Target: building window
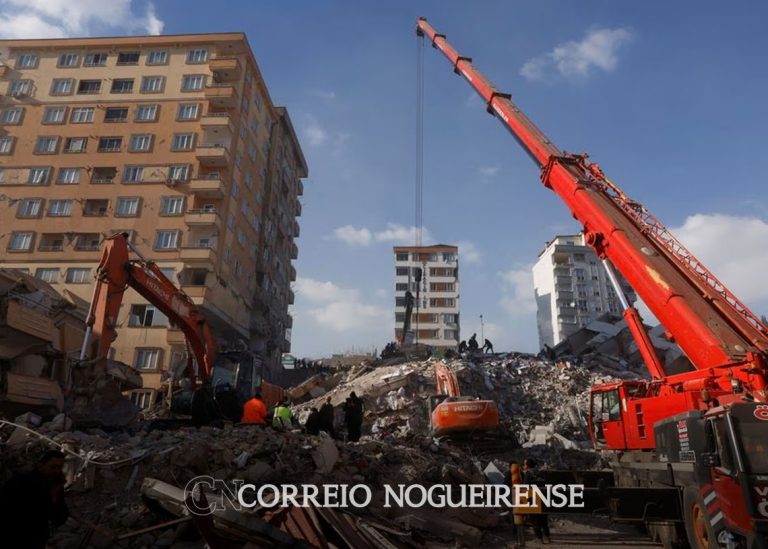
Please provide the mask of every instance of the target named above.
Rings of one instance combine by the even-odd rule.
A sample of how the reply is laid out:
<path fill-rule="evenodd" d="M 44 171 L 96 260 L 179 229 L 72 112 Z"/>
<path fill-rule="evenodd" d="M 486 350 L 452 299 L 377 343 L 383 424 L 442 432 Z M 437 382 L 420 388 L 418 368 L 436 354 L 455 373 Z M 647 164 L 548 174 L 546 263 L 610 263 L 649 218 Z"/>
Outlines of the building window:
<path fill-rule="evenodd" d="M 129 147 L 129 152 L 146 152 L 150 151 L 152 144 L 152 134 L 135 134 L 131 136 Z"/>
<path fill-rule="evenodd" d="M 58 173 L 57 184 L 78 184 L 80 179 L 80 168 L 61 168 Z"/>
<path fill-rule="evenodd" d="M 97 251 L 100 246 L 101 235 L 98 233 L 84 233 L 78 235 L 75 248 L 80 251 Z"/>
<path fill-rule="evenodd" d="M 74 108 L 71 115 L 70 122 L 73 123 L 93 123 L 94 111 L 95 109 L 91 107 L 85 107 L 83 108 Z"/>
<path fill-rule="evenodd" d="M 169 167 L 168 179 L 171 181 L 186 181 L 189 176 L 189 165 L 173 165 Z"/>
<path fill-rule="evenodd" d="M 137 349 L 136 352 L 133 365 L 136 369 L 145 370 L 157 370 L 160 366 L 160 349 Z"/>
<path fill-rule="evenodd" d="M 20 107 L 11 108 L 0 110 L 0 124 L 9 125 L 16 125 L 20 123 L 22 118 L 23 111 L 24 109 Z"/>
<path fill-rule="evenodd" d="M 194 135 L 196 134 L 190 133 L 185 134 L 174 134 L 171 147 L 171 151 L 181 151 L 192 150 L 194 143 Z"/>
<path fill-rule="evenodd" d="M 122 52 L 118 54 L 117 65 L 135 65 L 139 63 L 140 53 L 138 52 Z"/>
<path fill-rule="evenodd" d="M 167 216 L 175 216 L 182 215 L 184 211 L 184 197 L 180 196 L 175 196 L 171 197 L 162 197 L 160 211 L 160 215 Z"/>
<path fill-rule="evenodd" d="M 399 292 L 402 291 L 404 291 L 403 292 L 408 290 L 408 284 L 406 283 L 397 283 L 396 286 L 395 290 Z"/>
<path fill-rule="evenodd" d="M 48 210 L 47 212 L 48 216 L 59 217 L 66 217 L 71 215 L 73 200 L 50 200 L 48 206 Z"/>
<path fill-rule="evenodd" d="M 142 80 L 141 89 L 142 93 L 162 93 L 164 86 L 164 76 L 145 76 Z"/>
<path fill-rule="evenodd" d="M 101 85 L 101 80 L 80 80 L 78 85 L 77 92 L 79 94 L 99 94 Z"/>
<path fill-rule="evenodd" d="M 74 284 L 84 284 L 90 282 L 90 276 L 91 270 L 88 268 L 68 268 L 66 275 L 66 282 Z"/>
<path fill-rule="evenodd" d="M 0 137 L 0 155 L 7 155 L 12 154 L 14 146 L 15 141 L 15 137 L 9 136 Z"/>
<path fill-rule="evenodd" d="M 59 139 L 57 136 L 39 136 L 37 139 L 34 151 L 37 154 L 53 154 L 57 152 L 58 145 Z"/>
<path fill-rule="evenodd" d="M 104 121 L 107 122 L 126 122 L 128 119 L 128 107 L 111 107 L 106 109 Z"/>
<path fill-rule="evenodd" d="M 38 268 L 35 273 L 35 277 L 47 283 L 54 284 L 58 282 L 58 279 L 60 270 L 57 268 Z"/>
<path fill-rule="evenodd" d="M 237 181 L 233 181 L 232 184 L 231 190 L 231 194 L 233 198 L 237 198 L 239 194 L 239 185 Z"/>
<path fill-rule="evenodd" d="M 168 320 L 166 316 L 159 311 L 152 305 L 143 305 L 135 304 L 131 306 L 129 318 L 129 327 L 143 327 L 164 326 L 168 326 Z"/>
<path fill-rule="evenodd" d="M 175 230 L 157 230 L 155 237 L 154 248 L 160 250 L 176 249 L 178 246 L 178 240 L 179 232 Z"/>
<path fill-rule="evenodd" d="M 396 256 L 396 261 L 408 261 L 409 257 L 409 254 L 407 253 L 397 253 Z"/>
<path fill-rule="evenodd" d="M 65 122 L 66 116 L 66 107 L 47 107 L 44 112 L 42 122 L 44 124 L 61 124 Z"/>
<path fill-rule="evenodd" d="M 164 65 L 168 63 L 168 52 L 163 50 L 155 50 L 153 51 L 149 51 L 146 56 L 146 65 Z"/>
<path fill-rule="evenodd" d="M 138 215 L 139 201 L 139 197 L 118 197 L 115 210 L 115 216 L 124 217 L 134 217 Z"/>
<path fill-rule="evenodd" d="M 399 267 L 397 268 L 396 269 L 396 276 L 408 276 L 410 270 L 406 267 Z"/>
<path fill-rule="evenodd" d="M 230 212 L 227 219 L 227 226 L 230 230 L 234 230 L 235 226 L 236 219 L 234 214 Z"/>
<path fill-rule="evenodd" d="M 61 68 L 70 68 L 78 66 L 79 59 L 79 55 L 72 53 L 64 53 L 59 56 L 57 66 Z"/>
<path fill-rule="evenodd" d="M 87 146 L 88 137 L 72 137 L 66 139 L 63 152 L 68 153 L 79 153 L 86 152 Z"/>
<path fill-rule="evenodd" d="M 181 87 L 181 91 L 197 91 L 201 90 L 204 86 L 205 80 L 205 75 L 184 75 L 182 78 Z"/>
<path fill-rule="evenodd" d="M 117 175 L 117 168 L 113 167 L 97 167 L 93 169 L 91 180 L 91 184 L 109 184 L 113 183 Z"/>
<path fill-rule="evenodd" d="M 27 251 L 31 249 L 34 233 L 32 232 L 13 232 L 9 241 L 8 250 L 13 251 Z"/>
<path fill-rule="evenodd" d="M 124 170 L 123 178 L 123 182 L 130 183 L 143 182 L 143 166 L 126 166 Z"/>
<path fill-rule="evenodd" d="M 16 57 L 15 68 L 18 69 L 29 69 L 36 68 L 39 60 L 38 55 L 34 54 L 21 54 Z"/>
<path fill-rule="evenodd" d="M 257 91 L 254 95 L 254 103 L 259 111 L 262 107 L 262 100 L 260 95 L 259 95 Z"/>
<path fill-rule="evenodd" d="M 85 56 L 83 65 L 86 67 L 90 67 L 105 66 L 108 58 L 108 53 L 90 53 Z"/>
<path fill-rule="evenodd" d="M 187 55 L 187 63 L 190 64 L 199 63 L 203 63 L 207 61 L 208 57 L 208 50 L 204 48 L 197 48 L 188 50 Z"/>
<path fill-rule="evenodd" d="M 177 120 L 181 121 L 184 120 L 197 120 L 199 111 L 199 104 L 180 104 L 177 111 Z"/>
<path fill-rule="evenodd" d="M 237 239 L 240 245 L 244 247 L 246 244 L 246 237 L 245 233 L 242 229 L 238 229 L 237 234 Z"/>
<path fill-rule="evenodd" d="M 136 108 L 135 115 L 135 120 L 140 122 L 144 122 L 153 121 L 157 120 L 158 112 L 158 105 L 141 105 Z"/>
<path fill-rule="evenodd" d="M 51 89 L 51 95 L 59 96 L 66 95 L 70 95 L 73 93 L 74 81 L 71 77 L 66 79 L 53 79 Z"/>
<path fill-rule="evenodd" d="M 10 82 L 8 89 L 8 95 L 13 96 L 22 96 L 29 95 L 32 88 L 32 80 L 25 79 L 23 80 L 14 80 Z"/>
<path fill-rule="evenodd" d="M 99 140 L 98 152 L 119 152 L 121 148 L 122 144 L 122 137 L 101 137 Z"/>
<path fill-rule="evenodd" d="M 444 314 L 443 316 L 443 320 L 445 324 L 455 324 L 457 321 L 457 315 L 453 314 Z"/>
<path fill-rule="evenodd" d="M 115 79 L 112 83 L 111 89 L 111 93 L 132 93 L 134 83 L 134 79 Z"/>
<path fill-rule="evenodd" d="M 17 209 L 16 216 L 24 218 L 34 218 L 40 216 L 41 210 L 42 200 L 38 198 L 33 199 L 24 199 L 19 202 Z"/>

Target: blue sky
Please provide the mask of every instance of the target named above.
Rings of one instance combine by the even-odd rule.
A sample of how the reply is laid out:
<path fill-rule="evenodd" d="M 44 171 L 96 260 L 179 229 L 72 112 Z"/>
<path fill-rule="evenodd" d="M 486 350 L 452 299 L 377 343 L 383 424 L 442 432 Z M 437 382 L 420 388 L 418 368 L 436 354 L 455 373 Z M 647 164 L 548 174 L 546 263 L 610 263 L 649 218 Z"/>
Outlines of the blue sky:
<path fill-rule="evenodd" d="M 353 349 L 381 348 L 392 337 L 394 273 L 391 245 L 411 240 L 415 159 L 415 19 L 422 14 L 501 89 L 506 91 L 561 149 L 587 153 L 631 196 L 642 201 L 758 313 L 768 312 L 768 286 L 761 283 L 768 263 L 768 192 L 760 164 L 765 147 L 768 34 L 763 31 L 768 9 L 763 3 L 673 2 L 468 2 L 252 1 L 212 3 L 194 0 L 79 2 L 75 9 L 60 0 L 0 0 L 0 34 L 18 35 L 246 31 L 275 103 L 287 106 L 299 134 L 310 169 L 303 204 L 293 340 L 295 355 L 316 356 Z M 428 48 L 425 54 L 425 226 L 434 241 L 462 244 L 461 305 L 463 334 L 479 331 L 479 314 L 498 349 L 537 350 L 530 267 L 544 243 L 555 234 L 579 230 L 563 204 L 540 184 L 536 168 L 496 119 L 492 118 L 439 53 Z"/>

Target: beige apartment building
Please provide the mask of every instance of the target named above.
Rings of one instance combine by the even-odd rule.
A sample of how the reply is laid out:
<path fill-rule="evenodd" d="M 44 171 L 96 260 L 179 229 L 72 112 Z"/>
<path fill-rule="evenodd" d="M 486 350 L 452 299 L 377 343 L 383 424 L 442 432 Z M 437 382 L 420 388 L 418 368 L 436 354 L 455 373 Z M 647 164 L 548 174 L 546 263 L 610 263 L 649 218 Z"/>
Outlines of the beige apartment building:
<path fill-rule="evenodd" d="M 287 310 L 294 300 L 291 284 L 297 277 L 292 261 L 298 254 L 300 203 L 307 166 L 286 109 L 274 106 L 244 33 L 162 36 L 28 40 L 0 40 L 0 267 L 22 269 L 52 284 L 57 289 L 90 300 L 101 240 L 117 231 L 127 231 L 134 246 L 145 257 L 155 261 L 205 312 L 221 343 L 240 343 L 262 353 L 268 364 L 279 367 L 281 352 L 289 352 L 292 319 Z M 146 387 L 159 387 L 165 370 L 187 356 L 184 338 L 161 314 L 130 289 L 125 296 L 112 357 L 141 369 Z"/>

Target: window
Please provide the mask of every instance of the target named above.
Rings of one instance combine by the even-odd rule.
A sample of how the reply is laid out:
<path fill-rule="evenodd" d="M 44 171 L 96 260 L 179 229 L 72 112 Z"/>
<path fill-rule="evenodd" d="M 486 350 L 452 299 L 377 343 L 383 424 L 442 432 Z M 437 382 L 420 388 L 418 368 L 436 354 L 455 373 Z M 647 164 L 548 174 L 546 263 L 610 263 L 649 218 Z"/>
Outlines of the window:
<path fill-rule="evenodd" d="M 230 212 L 227 219 L 227 226 L 230 230 L 234 230 L 235 226 L 236 219 L 234 214 Z"/>
<path fill-rule="evenodd" d="M 118 54 L 117 65 L 134 65 L 138 64 L 140 56 L 140 52 L 122 52 Z"/>
<path fill-rule="evenodd" d="M 256 146 L 251 144 L 248 148 L 248 152 L 247 153 L 251 161 L 255 162 L 256 158 L 257 150 Z"/>
<path fill-rule="evenodd" d="M 100 246 L 101 235 L 98 233 L 86 233 L 77 235 L 77 240 L 75 248 L 81 251 L 97 251 Z"/>
<path fill-rule="evenodd" d="M 146 65 L 162 65 L 167 64 L 168 60 L 168 52 L 161 50 L 157 50 L 153 51 L 148 51 L 146 58 Z"/>
<path fill-rule="evenodd" d="M 21 121 L 23 112 L 23 108 L 19 107 L 11 108 L 0 110 L 0 124 L 13 125 L 19 124 Z"/>
<path fill-rule="evenodd" d="M 146 76 L 142 78 L 141 91 L 144 93 L 159 93 L 163 91 L 164 85 L 164 77 L 160 76 Z"/>
<path fill-rule="evenodd" d="M 154 248 L 159 250 L 166 249 L 176 249 L 178 246 L 178 238 L 179 232 L 174 230 L 158 230 L 155 237 Z"/>
<path fill-rule="evenodd" d="M 111 107 L 106 109 L 104 121 L 107 122 L 126 122 L 128 119 L 128 107 Z"/>
<path fill-rule="evenodd" d="M 399 292 L 400 291 L 407 291 L 408 289 L 408 284 L 406 283 L 397 283 L 396 286 L 395 290 Z"/>
<path fill-rule="evenodd" d="M 8 89 L 8 95 L 13 96 L 21 96 L 28 95 L 32 88 L 32 80 L 14 80 L 10 82 Z"/>
<path fill-rule="evenodd" d="M 159 109 L 159 105 L 141 105 L 136 108 L 135 116 L 135 120 L 140 122 L 153 121 L 157 120 L 158 113 Z"/>
<path fill-rule="evenodd" d="M 152 134 L 135 134 L 131 136 L 129 147 L 129 152 L 145 152 L 150 151 L 152 144 Z"/>
<path fill-rule="evenodd" d="M 163 268 L 159 268 L 162 273 L 168 280 L 173 282 L 175 279 L 175 275 L 176 271 L 175 268 L 171 267 L 167 267 Z"/>
<path fill-rule="evenodd" d="M 34 232 L 13 232 L 9 241 L 8 250 L 13 251 L 27 251 L 31 249 Z"/>
<path fill-rule="evenodd" d="M 168 318 L 160 312 L 152 305 L 140 305 L 136 304 L 131 306 L 129 318 L 129 327 L 141 327 L 164 326 L 168 326 Z"/>
<path fill-rule="evenodd" d="M 47 107 L 44 112 L 42 122 L 44 124 L 61 124 L 65 122 L 66 114 L 66 107 Z"/>
<path fill-rule="evenodd" d="M 202 89 L 204 85 L 205 79 L 205 75 L 184 75 L 182 78 L 181 87 L 181 91 L 198 91 Z"/>
<path fill-rule="evenodd" d="M 171 151 L 177 151 L 192 150 L 194 143 L 194 135 L 196 134 L 190 133 L 185 134 L 174 134 L 171 147 Z"/>
<path fill-rule="evenodd" d="M 78 184 L 80 179 L 80 168 L 61 168 L 58 173 L 57 184 Z"/>
<path fill-rule="evenodd" d="M 30 218 L 39 217 L 41 210 L 42 199 L 37 198 L 35 199 L 23 199 L 18 203 L 16 215 L 18 217 Z"/>
<path fill-rule="evenodd" d="M 208 271 L 204 269 L 191 269 L 186 271 L 185 272 L 185 284 L 197 286 L 201 286 L 206 284 L 206 280 Z"/>
<path fill-rule="evenodd" d="M 84 107 L 82 108 L 74 108 L 71 115 L 70 122 L 73 123 L 92 123 L 94 116 L 94 107 Z"/>
<path fill-rule="evenodd" d="M 80 284 L 88 283 L 90 279 L 90 274 L 91 270 L 88 268 L 68 268 L 66 275 L 66 279 L 65 279 L 67 283 Z"/>
<path fill-rule="evenodd" d="M 35 273 L 35 277 L 43 281 L 48 283 L 53 284 L 58 282 L 59 272 L 59 268 L 38 268 Z"/>
<path fill-rule="evenodd" d="M 51 95 L 71 95 L 73 92 L 74 80 L 70 78 L 65 79 L 53 79 L 51 89 Z"/>
<path fill-rule="evenodd" d="M 198 119 L 199 108 L 199 104 L 180 104 L 177 111 L 177 120 L 194 120 Z"/>
<path fill-rule="evenodd" d="M 160 349 L 137 349 L 134 360 L 134 367 L 143 370 L 154 370 L 159 369 Z"/>
<path fill-rule="evenodd" d="M 233 181 L 232 184 L 231 190 L 231 194 L 233 198 L 237 198 L 239 194 L 239 185 L 237 181 Z"/>
<path fill-rule="evenodd" d="M 238 229 L 237 234 L 237 239 L 239 244 L 244 247 L 246 244 L 246 237 L 245 233 L 242 229 Z"/>
<path fill-rule="evenodd" d="M 70 68 L 78 66 L 79 58 L 78 54 L 70 53 L 64 53 L 59 56 L 57 66 L 61 68 Z"/>
<path fill-rule="evenodd" d="M 254 103 L 259 111 L 260 109 L 261 111 L 262 104 L 262 100 L 258 92 L 254 94 Z"/>
<path fill-rule="evenodd" d="M 77 153 L 86 152 L 88 137 L 72 137 L 70 138 L 66 138 L 64 148 L 64 153 Z"/>
<path fill-rule="evenodd" d="M 160 211 L 160 215 L 169 216 L 182 215 L 184 210 L 184 197 L 180 196 L 174 196 L 172 197 L 162 197 Z"/>
<path fill-rule="evenodd" d="M 37 139 L 34 151 L 37 154 L 52 154 L 57 152 L 59 138 L 56 136 L 39 136 Z"/>
<path fill-rule="evenodd" d="M 208 57 L 208 50 L 203 48 L 197 48 L 188 50 L 187 55 L 187 64 L 199 63 L 203 63 L 207 61 Z"/>
<path fill-rule="evenodd" d="M 585 258 L 585 254 L 583 253 L 574 253 L 573 256 L 574 261 L 580 262 L 584 262 L 586 260 Z"/>
<path fill-rule="evenodd" d="M 111 93 L 130 93 L 133 91 L 134 79 L 115 79 L 112 83 L 111 89 Z"/>
<path fill-rule="evenodd" d="M 143 181 L 143 166 L 126 166 L 124 172 L 123 178 L 123 182 L 139 182 Z"/>
<path fill-rule="evenodd" d="M 48 206 L 48 210 L 47 212 L 48 216 L 61 217 L 66 217 L 71 215 L 72 206 L 73 200 L 50 200 Z"/>
<path fill-rule="evenodd" d="M 105 199 L 88 199 L 84 201 L 83 212 L 83 216 L 104 216 L 108 213 L 109 200 Z"/>
<path fill-rule="evenodd" d="M 101 80 L 80 80 L 78 85 L 77 94 L 99 94 L 101 85 Z"/>
<path fill-rule="evenodd" d="M 107 53 L 90 53 L 85 55 L 83 66 L 88 67 L 105 66 L 107 61 L 108 55 Z"/>
<path fill-rule="evenodd" d="M 115 216 L 126 217 L 134 217 L 138 215 L 139 201 L 139 197 L 118 197 L 115 210 Z"/>
<path fill-rule="evenodd" d="M 168 178 L 171 181 L 186 181 L 189 176 L 189 165 L 174 165 L 169 167 Z"/>
<path fill-rule="evenodd" d="M 113 183 L 117 175 L 117 168 L 113 167 L 97 167 L 93 169 L 91 181 L 92 184 L 109 184 Z"/>
<path fill-rule="evenodd" d="M 14 147 L 15 137 L 9 136 L 0 137 L 0 155 L 7 155 L 12 153 Z"/>
<path fill-rule="evenodd" d="M 15 68 L 17 69 L 21 69 L 36 68 L 38 63 L 38 56 L 35 54 L 21 54 L 16 57 Z"/>
<path fill-rule="evenodd" d="M 258 130 L 259 123 L 257 119 L 253 118 L 250 122 L 249 126 L 251 130 L 254 134 L 257 134 Z"/>
<path fill-rule="evenodd" d="M 119 152 L 121 148 L 122 144 L 122 137 L 101 137 L 99 140 L 98 152 Z"/>
<path fill-rule="evenodd" d="M 408 276 L 409 272 L 408 274 L 409 269 L 406 267 L 400 267 L 396 268 L 396 276 Z"/>

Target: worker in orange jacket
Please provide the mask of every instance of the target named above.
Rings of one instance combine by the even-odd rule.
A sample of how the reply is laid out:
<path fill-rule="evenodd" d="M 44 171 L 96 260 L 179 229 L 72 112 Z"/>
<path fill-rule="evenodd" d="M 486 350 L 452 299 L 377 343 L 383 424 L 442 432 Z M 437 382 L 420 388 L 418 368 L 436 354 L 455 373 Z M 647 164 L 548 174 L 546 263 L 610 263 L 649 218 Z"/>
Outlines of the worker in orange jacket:
<path fill-rule="evenodd" d="M 261 394 L 257 392 L 253 397 L 245 403 L 243 414 L 241 421 L 243 423 L 249 423 L 253 424 L 266 425 L 267 408 L 266 405 L 262 399 Z"/>

